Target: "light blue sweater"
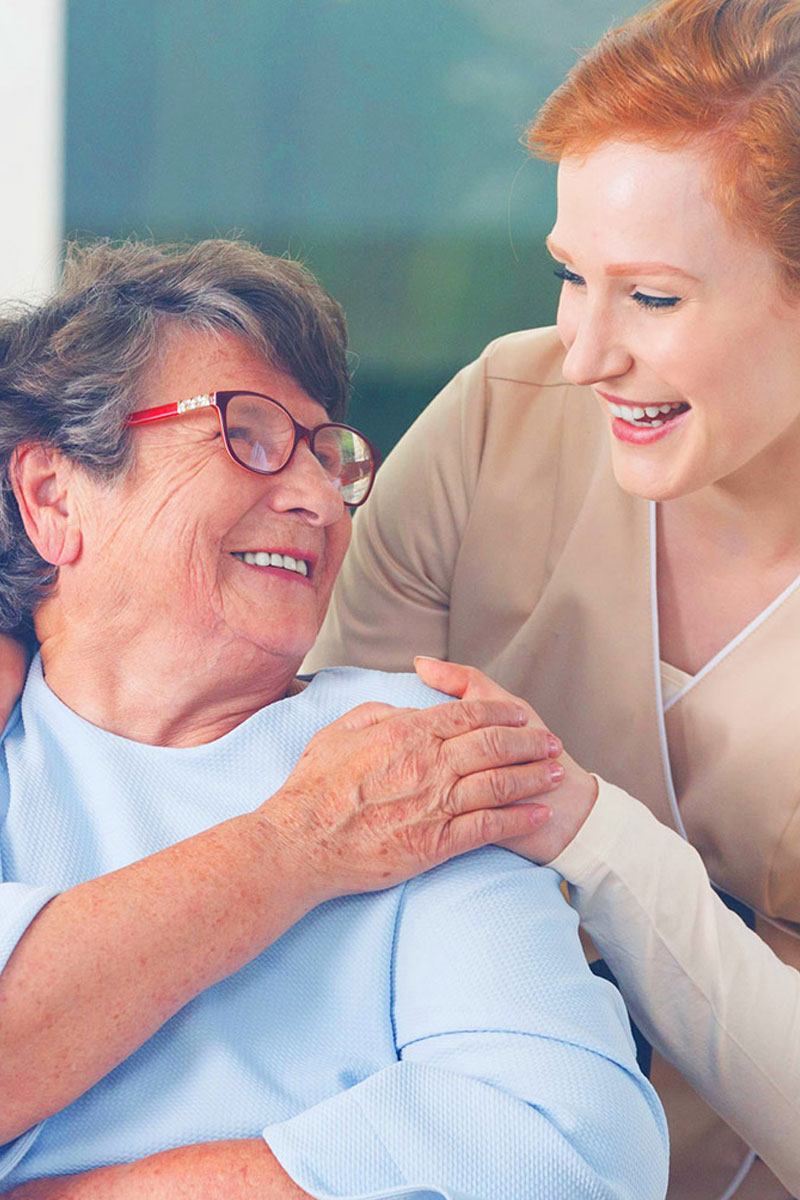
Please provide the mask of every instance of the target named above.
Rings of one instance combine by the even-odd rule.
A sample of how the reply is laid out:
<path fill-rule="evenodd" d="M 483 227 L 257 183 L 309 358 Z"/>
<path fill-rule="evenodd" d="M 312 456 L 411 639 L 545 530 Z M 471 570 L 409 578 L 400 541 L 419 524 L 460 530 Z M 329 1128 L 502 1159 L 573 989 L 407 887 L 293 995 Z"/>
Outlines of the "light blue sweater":
<path fill-rule="evenodd" d="M 556 874 L 492 847 L 463 857 L 388 891 L 334 900 L 315 909 L 250 964 L 194 999 L 124 1063 L 62 1112 L 0 1150 L 0 1191 L 34 1177 L 81 1171 L 193 1142 L 262 1135 L 290 1176 L 313 1197 L 409 1197 L 415 1200 L 565 1200 L 662 1197 L 666 1188 L 667 1142 L 665 1122 L 655 1094 L 638 1072 L 624 1008 L 615 989 L 590 975 L 579 946 L 575 915 L 562 898 Z M 282 784 L 312 733 L 365 699 L 423 708 L 442 699 L 411 677 L 345 669 L 321 672 L 301 695 L 272 704 L 212 744 L 183 749 L 144 746 L 104 732 L 69 711 L 48 689 L 36 659 L 20 707 L 5 730 L 0 764 L 0 970 L 36 912 L 57 892 L 125 865 L 261 803 Z"/>

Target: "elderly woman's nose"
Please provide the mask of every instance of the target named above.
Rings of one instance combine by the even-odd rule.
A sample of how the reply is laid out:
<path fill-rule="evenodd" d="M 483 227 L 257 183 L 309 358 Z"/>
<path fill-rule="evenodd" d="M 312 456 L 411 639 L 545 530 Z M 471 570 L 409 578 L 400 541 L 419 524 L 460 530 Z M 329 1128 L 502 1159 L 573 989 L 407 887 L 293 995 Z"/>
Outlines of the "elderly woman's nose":
<path fill-rule="evenodd" d="M 345 506 L 337 483 L 310 450 L 307 440 L 303 438 L 298 441 L 291 459 L 281 472 L 272 477 L 274 486 L 271 495 L 272 506 L 282 511 L 302 510 L 313 524 L 326 525 L 338 520 L 344 511 Z"/>
<path fill-rule="evenodd" d="M 623 376 L 632 366 L 632 356 L 624 340 L 608 312 L 600 306 L 583 303 L 579 311 L 563 316 L 559 312 L 558 329 L 566 350 L 563 366 L 563 374 L 567 381 L 581 385 L 588 385 Z"/>

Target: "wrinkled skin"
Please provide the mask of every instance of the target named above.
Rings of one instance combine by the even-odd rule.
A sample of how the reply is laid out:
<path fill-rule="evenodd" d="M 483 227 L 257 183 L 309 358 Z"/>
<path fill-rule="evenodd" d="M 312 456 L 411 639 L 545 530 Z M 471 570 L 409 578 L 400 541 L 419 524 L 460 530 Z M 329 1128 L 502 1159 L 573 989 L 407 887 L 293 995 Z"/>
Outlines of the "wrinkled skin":
<path fill-rule="evenodd" d="M 486 698 L 453 702 L 425 710 L 399 709 L 380 703 L 364 703 L 314 735 L 286 783 L 263 810 L 264 820 L 275 830 L 288 849 L 317 880 L 321 898 L 387 887 L 484 843 L 523 836 L 549 816 L 548 810 L 538 804 L 507 808 L 558 785 L 562 771 L 549 757 L 561 748 L 532 711 L 486 679 Z"/>
<path fill-rule="evenodd" d="M 509 849 L 540 864 L 548 863 L 566 847 L 584 823 L 597 798 L 598 786 L 595 777 L 584 770 L 562 750 L 558 760 L 563 769 L 563 779 L 553 796 L 549 797 L 546 815 L 536 819 L 530 830 L 518 837 L 501 835 L 492 839 Z M 419 657 L 414 662 L 419 677 L 430 686 L 466 700 L 507 698 L 522 706 L 533 724 L 541 723 L 538 715 L 525 701 L 516 698 L 476 668 Z"/>

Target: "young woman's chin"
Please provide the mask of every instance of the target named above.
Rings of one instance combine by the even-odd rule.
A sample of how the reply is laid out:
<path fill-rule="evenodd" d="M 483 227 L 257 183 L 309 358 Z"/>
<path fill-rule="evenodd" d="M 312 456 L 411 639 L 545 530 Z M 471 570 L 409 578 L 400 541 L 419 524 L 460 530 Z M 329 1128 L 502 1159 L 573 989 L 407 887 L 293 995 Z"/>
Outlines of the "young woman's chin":
<path fill-rule="evenodd" d="M 660 502 L 678 498 L 702 487 L 702 481 L 697 477 L 698 473 L 687 471 L 686 466 L 666 462 L 647 452 L 645 447 L 612 446 L 612 465 L 616 482 L 623 491 L 646 500 Z"/>

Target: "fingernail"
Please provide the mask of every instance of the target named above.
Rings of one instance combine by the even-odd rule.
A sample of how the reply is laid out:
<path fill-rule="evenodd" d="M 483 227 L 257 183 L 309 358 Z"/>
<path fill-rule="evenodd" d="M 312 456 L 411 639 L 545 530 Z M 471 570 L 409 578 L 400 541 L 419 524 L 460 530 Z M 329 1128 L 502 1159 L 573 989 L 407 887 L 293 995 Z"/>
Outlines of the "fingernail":
<path fill-rule="evenodd" d="M 564 776 L 564 768 L 562 764 L 556 762 L 549 764 L 549 775 L 550 779 L 553 784 L 560 782 Z"/>
<path fill-rule="evenodd" d="M 515 705 L 518 722 L 521 725 L 527 724 L 529 715 L 528 709 L 522 705 Z"/>
<path fill-rule="evenodd" d="M 543 805 L 532 805 L 529 814 L 529 820 L 532 827 L 537 827 L 549 820 L 552 814 L 552 809 Z"/>
<path fill-rule="evenodd" d="M 555 735 L 548 733 L 547 741 L 549 756 L 556 757 L 561 753 L 563 748 L 561 742 Z"/>

